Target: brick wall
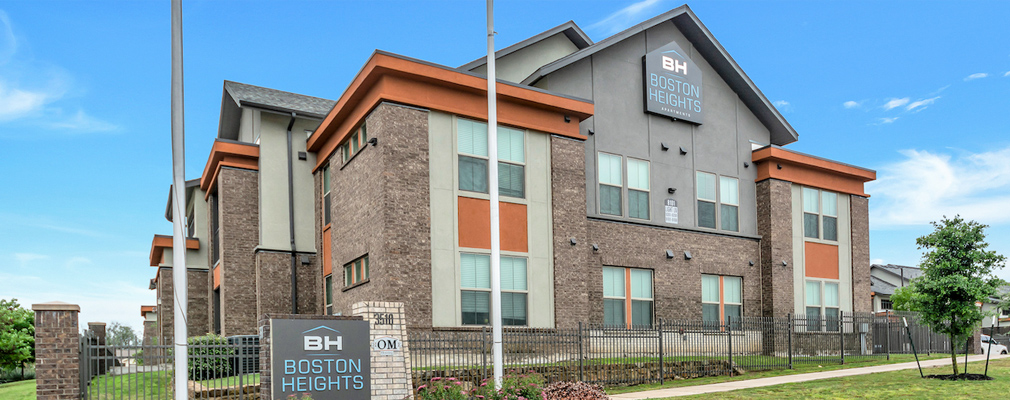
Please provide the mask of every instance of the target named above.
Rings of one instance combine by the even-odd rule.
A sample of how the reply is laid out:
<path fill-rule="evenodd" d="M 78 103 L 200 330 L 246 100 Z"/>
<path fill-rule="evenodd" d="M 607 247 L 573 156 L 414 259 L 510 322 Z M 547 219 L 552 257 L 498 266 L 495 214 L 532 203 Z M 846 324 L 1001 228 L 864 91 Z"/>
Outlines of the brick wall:
<path fill-rule="evenodd" d="M 377 146 L 364 146 L 347 164 L 342 166 L 340 152 L 334 153 L 330 160 L 331 188 L 332 256 L 335 312 L 350 313 L 352 303 L 368 300 L 405 302 L 409 325 L 431 326 L 431 272 L 428 167 L 428 116 L 426 111 L 385 103 L 378 106 L 366 119 L 368 136 L 378 141 Z M 367 283 L 344 289 L 343 265 L 366 254 L 370 257 L 370 278 Z M 317 173 L 317 191 L 321 193 L 321 173 Z M 321 222 L 318 235 L 322 235 Z"/>
<path fill-rule="evenodd" d="M 222 335 L 228 336 L 235 335 L 256 334 L 256 315 L 257 293 L 256 286 L 254 249 L 259 243 L 258 186 L 258 171 L 222 167 L 218 177 L 219 212 L 221 256 L 221 291 Z"/>
<path fill-rule="evenodd" d="M 188 332 L 189 336 L 200 336 L 209 332 L 207 309 L 208 300 L 207 293 L 203 288 L 207 281 L 208 272 L 204 270 L 187 270 L 188 295 L 187 310 Z M 159 268 L 157 288 L 157 294 L 161 302 L 158 308 L 157 332 L 159 345 L 173 345 L 174 331 L 174 317 L 175 306 L 173 297 L 174 289 L 172 268 Z"/>
<path fill-rule="evenodd" d="M 761 236 L 761 280 L 763 299 L 762 315 L 772 317 L 781 317 L 794 312 L 793 258 L 792 233 L 792 204 L 791 183 L 774 179 L 767 179 L 757 183 L 756 187 L 758 231 Z M 781 265 L 784 260 L 786 266 Z"/>
<path fill-rule="evenodd" d="M 602 293 L 597 295 L 589 288 L 599 288 L 602 292 L 602 272 L 593 273 L 593 269 L 588 264 L 587 255 L 591 252 L 587 238 L 587 232 L 585 174 L 585 155 L 584 144 L 579 141 L 551 136 L 552 222 L 553 226 L 554 288 L 555 324 L 560 328 L 573 328 L 580 322 L 587 322 L 591 314 L 590 305 L 600 303 L 599 312 L 602 316 Z M 573 237 L 579 244 L 572 246 L 570 241 Z"/>
<path fill-rule="evenodd" d="M 381 302 L 360 302 L 352 305 L 352 315 L 361 317 L 370 324 L 370 339 L 373 344 L 376 338 L 385 337 L 399 339 L 403 347 L 398 350 L 391 350 L 384 352 L 380 349 L 372 348 L 370 362 L 372 370 L 371 381 L 371 399 L 376 400 L 401 400 L 413 398 L 411 366 L 407 337 L 406 321 L 403 303 Z M 390 316 L 392 324 L 376 323 L 377 316 Z"/>
<path fill-rule="evenodd" d="M 256 265 L 257 316 L 268 313 L 291 313 L 291 256 L 290 252 L 260 251 L 255 255 Z M 312 262 L 308 265 L 302 265 L 301 260 L 303 254 L 297 254 L 296 263 L 298 310 L 298 314 L 318 314 L 318 309 L 316 295 L 318 289 L 317 274 L 314 267 L 316 263 L 314 255 L 308 256 Z"/>
<path fill-rule="evenodd" d="M 79 344 L 78 321 L 79 306 L 62 303 L 44 303 L 31 306 L 35 313 L 36 377 L 36 399 L 41 400 L 68 400 L 80 398 L 79 381 Z"/>
<path fill-rule="evenodd" d="M 174 332 L 173 321 L 174 323 L 174 303 L 172 295 L 174 288 L 171 268 L 158 268 L 158 277 L 156 289 L 159 302 L 158 309 L 158 334 L 158 344 L 163 345 L 169 345 L 173 344 Z"/>
<path fill-rule="evenodd" d="M 870 285 L 869 224 L 868 217 L 868 199 L 864 197 L 851 195 L 850 200 L 851 238 L 852 252 L 852 268 L 853 312 L 873 312 Z"/>

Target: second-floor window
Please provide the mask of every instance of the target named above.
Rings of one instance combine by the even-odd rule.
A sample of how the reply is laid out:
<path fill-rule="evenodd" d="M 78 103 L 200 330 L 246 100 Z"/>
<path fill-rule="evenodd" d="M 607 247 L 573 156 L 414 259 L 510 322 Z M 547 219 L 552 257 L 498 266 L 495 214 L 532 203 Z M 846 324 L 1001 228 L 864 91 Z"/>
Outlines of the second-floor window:
<path fill-rule="evenodd" d="M 323 181 L 323 226 L 330 224 L 331 218 L 330 211 L 331 203 L 330 193 L 331 177 L 329 165 L 325 165 L 323 169 L 322 177 Z"/>
<path fill-rule="evenodd" d="M 342 162 L 345 163 L 358 152 L 360 148 L 364 147 L 368 139 L 366 125 L 363 124 L 355 130 L 351 135 L 350 139 L 339 147 L 342 157 Z"/>
<path fill-rule="evenodd" d="M 803 216 L 804 236 L 808 238 L 821 239 L 829 241 L 838 241 L 838 229 L 837 225 L 838 215 L 838 201 L 836 193 L 811 188 L 803 187 L 802 192 Z"/>
<path fill-rule="evenodd" d="M 696 192 L 697 198 L 697 226 L 714 229 L 718 227 L 723 230 L 730 231 L 739 231 L 739 185 L 737 179 L 700 171 L 696 173 L 697 188 Z"/>
<path fill-rule="evenodd" d="M 649 162 L 647 161 L 629 158 L 627 175 L 628 177 L 628 187 L 629 217 L 648 220 L 650 218 L 649 209 L 650 179 L 650 175 Z"/>
<path fill-rule="evenodd" d="M 345 286 L 350 286 L 364 281 L 369 279 L 369 260 L 367 254 L 344 265 Z"/>
<path fill-rule="evenodd" d="M 332 274 L 326 276 L 324 280 L 325 288 L 325 309 L 326 315 L 333 315 L 333 308 L 332 283 Z"/>
<path fill-rule="evenodd" d="M 598 173 L 599 183 L 600 213 L 603 214 L 622 216 L 622 189 L 623 185 L 622 156 L 610 154 L 600 152 L 598 156 Z"/>
<path fill-rule="evenodd" d="M 458 179 L 459 190 L 481 193 L 489 193 L 488 163 L 489 157 L 487 123 L 458 118 L 457 123 Z M 498 125 L 497 134 L 498 168 L 498 188 L 501 196 L 524 198 L 525 194 L 525 136 L 523 131 Z"/>

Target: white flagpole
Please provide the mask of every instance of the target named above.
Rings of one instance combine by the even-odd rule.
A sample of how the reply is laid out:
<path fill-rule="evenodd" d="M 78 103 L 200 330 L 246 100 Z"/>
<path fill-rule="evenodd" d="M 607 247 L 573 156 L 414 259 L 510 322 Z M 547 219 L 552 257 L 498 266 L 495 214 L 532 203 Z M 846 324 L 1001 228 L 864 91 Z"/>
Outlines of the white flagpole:
<path fill-rule="evenodd" d="M 188 297 L 185 238 L 183 231 L 186 189 L 185 185 L 184 126 L 183 74 L 182 13 L 181 0 L 171 0 L 171 60 L 172 64 L 171 75 L 171 132 L 173 175 L 172 207 L 173 225 L 173 255 L 172 259 L 174 292 L 174 350 L 175 380 L 174 391 L 176 400 L 188 400 L 188 395 L 187 330 L 187 295 Z"/>
<path fill-rule="evenodd" d="M 491 269 L 491 316 L 493 340 L 493 366 L 495 387 L 500 389 L 503 375 L 502 333 L 500 253 L 498 169 L 497 144 L 496 85 L 493 10 L 493 0 L 487 0 L 487 52 L 488 114 L 488 161 L 490 204 L 491 255 L 490 263 Z"/>

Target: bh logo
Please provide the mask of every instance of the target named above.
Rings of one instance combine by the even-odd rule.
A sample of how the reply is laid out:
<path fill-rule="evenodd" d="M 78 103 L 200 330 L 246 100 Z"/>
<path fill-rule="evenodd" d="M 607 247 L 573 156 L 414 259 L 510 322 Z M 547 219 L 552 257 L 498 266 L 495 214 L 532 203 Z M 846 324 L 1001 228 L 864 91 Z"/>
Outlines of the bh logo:
<path fill-rule="evenodd" d="M 302 334 L 307 334 L 311 332 L 320 331 L 323 332 L 317 332 L 317 335 L 307 335 L 303 336 L 303 350 L 308 351 L 329 351 L 335 348 L 336 351 L 342 351 L 342 336 L 338 336 L 340 332 L 328 327 L 320 326 L 304 332 Z M 335 335 L 331 336 L 326 332 L 324 330 L 332 331 Z"/>
<path fill-rule="evenodd" d="M 662 56 L 662 68 L 666 70 L 675 72 L 676 73 L 682 73 L 685 75 L 688 73 L 687 68 L 688 67 L 686 61 L 679 60 L 666 56 Z"/>

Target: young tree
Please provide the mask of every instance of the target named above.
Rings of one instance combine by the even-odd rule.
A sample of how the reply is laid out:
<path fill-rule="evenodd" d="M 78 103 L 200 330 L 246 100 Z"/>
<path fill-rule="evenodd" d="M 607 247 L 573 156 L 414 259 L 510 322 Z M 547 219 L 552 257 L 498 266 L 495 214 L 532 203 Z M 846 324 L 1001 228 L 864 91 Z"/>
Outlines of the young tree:
<path fill-rule="evenodd" d="M 925 251 L 920 266 L 923 274 L 912 281 L 910 285 L 892 298 L 897 307 L 919 312 L 922 320 L 935 331 L 946 335 L 950 338 L 952 367 L 954 375 L 958 374 L 955 350 L 960 340 L 966 339 L 985 316 L 975 302 L 987 301 L 990 296 L 995 296 L 1002 281 L 994 275 L 994 271 L 1004 267 L 1005 257 L 987 249 L 984 230 L 988 226 L 972 221 L 965 221 L 956 215 L 952 220 L 944 217 L 940 222 L 931 222 L 935 229 L 933 233 L 916 239 L 918 249 Z"/>
<path fill-rule="evenodd" d="M 106 341 L 108 345 L 117 346 L 132 345 L 137 343 L 138 339 L 136 334 L 132 327 L 120 323 L 113 320 L 108 327 Z"/>
<path fill-rule="evenodd" d="M 34 315 L 33 311 L 21 307 L 15 299 L 8 300 L 0 299 L 0 369 L 10 370 L 23 366 L 28 363 L 34 362 L 35 353 L 34 326 Z"/>

